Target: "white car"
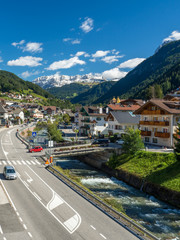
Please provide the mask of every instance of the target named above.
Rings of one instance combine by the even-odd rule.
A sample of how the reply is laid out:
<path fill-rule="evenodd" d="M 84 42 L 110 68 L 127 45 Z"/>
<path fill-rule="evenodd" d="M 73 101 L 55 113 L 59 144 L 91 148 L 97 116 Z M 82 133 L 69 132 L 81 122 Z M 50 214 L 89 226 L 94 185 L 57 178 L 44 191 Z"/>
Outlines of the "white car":
<path fill-rule="evenodd" d="M 116 141 L 116 143 L 121 145 L 125 142 L 124 141 L 120 139 Z"/>

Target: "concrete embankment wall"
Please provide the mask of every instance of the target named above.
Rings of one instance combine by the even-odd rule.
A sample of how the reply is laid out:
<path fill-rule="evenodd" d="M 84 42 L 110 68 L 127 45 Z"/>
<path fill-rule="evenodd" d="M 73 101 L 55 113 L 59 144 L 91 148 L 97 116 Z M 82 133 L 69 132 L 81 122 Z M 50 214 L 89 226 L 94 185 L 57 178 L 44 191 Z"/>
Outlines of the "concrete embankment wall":
<path fill-rule="evenodd" d="M 86 155 L 80 156 L 77 157 L 77 159 L 99 169 L 108 174 L 111 176 L 115 177 L 120 180 L 121 180 L 134 187 L 146 193 L 155 197 L 160 200 L 170 204 L 178 208 L 180 208 L 180 193 L 175 191 L 173 191 L 159 185 L 154 184 L 150 182 L 148 182 L 141 178 L 135 175 L 123 170 L 116 170 L 109 168 L 106 164 L 112 152 L 104 151 L 105 152 L 91 153 Z"/>

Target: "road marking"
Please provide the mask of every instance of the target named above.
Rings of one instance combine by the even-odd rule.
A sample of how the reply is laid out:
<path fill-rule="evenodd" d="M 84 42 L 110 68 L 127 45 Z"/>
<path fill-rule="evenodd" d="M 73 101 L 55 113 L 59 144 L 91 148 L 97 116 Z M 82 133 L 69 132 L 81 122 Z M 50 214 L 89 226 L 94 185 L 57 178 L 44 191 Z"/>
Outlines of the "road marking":
<path fill-rule="evenodd" d="M 0 162 L 0 165 L 2 165 L 2 162 Z"/>
<path fill-rule="evenodd" d="M 2 161 L 4 165 L 6 165 L 6 161 Z"/>
<path fill-rule="evenodd" d="M 32 164 L 28 161 L 25 161 L 30 165 Z"/>
<path fill-rule="evenodd" d="M 16 212 L 17 216 L 19 216 L 19 212 Z"/>
<path fill-rule="evenodd" d="M 53 191 L 53 196 L 50 202 L 49 201 L 47 208 L 48 206 L 48 209 L 52 210 L 59 206 L 60 205 L 64 203 L 65 202 L 61 199 L 63 198 L 61 198 L 54 192 Z"/>
<path fill-rule="evenodd" d="M 22 162 L 25 166 L 26 164 L 26 163 L 23 159 Z"/>
<path fill-rule="evenodd" d="M 36 163 L 40 165 L 41 165 L 36 159 L 35 161 Z"/>
<path fill-rule="evenodd" d="M 12 163 L 8 160 L 7 162 L 11 165 Z"/>
<path fill-rule="evenodd" d="M 100 233 L 100 236 L 105 239 L 107 239 L 104 235 Z"/>
<path fill-rule="evenodd" d="M 29 186 L 24 180 L 23 182 L 28 189 Z"/>
<path fill-rule="evenodd" d="M 2 228 L 0 224 L 0 233 L 3 234 Z"/>
<path fill-rule="evenodd" d="M 41 199 L 37 193 L 33 192 L 34 196 L 40 201 L 41 201 Z"/>
<path fill-rule="evenodd" d="M 23 221 L 21 217 L 20 216 L 19 219 L 22 223 Z"/>
<path fill-rule="evenodd" d="M 26 229 L 27 231 L 27 227 L 24 223 L 23 225 L 24 229 Z"/>
<path fill-rule="evenodd" d="M 77 224 L 78 220 L 78 216 L 76 215 L 75 215 L 69 219 L 63 223 L 65 224 L 63 225 L 68 226 L 66 227 L 72 231 L 75 227 Z"/>
<path fill-rule="evenodd" d="M 17 165 L 16 161 L 12 160 L 12 163 L 15 165 Z"/>
<path fill-rule="evenodd" d="M 14 204 L 7 191 L 1 179 L 0 178 L 0 182 L 9 200 L 11 204 L 15 211 L 17 211 L 17 210 Z"/>
<path fill-rule="evenodd" d="M 3 237 L 3 240 L 7 240 L 6 237 Z"/>
<path fill-rule="evenodd" d="M 22 165 L 22 164 L 18 159 L 17 163 L 20 165 Z"/>
<path fill-rule="evenodd" d="M 26 172 L 25 171 L 26 175 L 30 178 L 26 180 L 29 182 L 30 183 L 34 180 L 29 176 L 30 175 Z"/>
<path fill-rule="evenodd" d="M 93 226 L 91 225 L 90 225 L 91 228 L 95 230 L 97 229 Z"/>
<path fill-rule="evenodd" d="M 33 161 L 30 162 L 34 165 L 35 165 L 37 164 Z"/>
<path fill-rule="evenodd" d="M 32 234 L 29 232 L 28 231 L 28 235 L 32 238 Z"/>

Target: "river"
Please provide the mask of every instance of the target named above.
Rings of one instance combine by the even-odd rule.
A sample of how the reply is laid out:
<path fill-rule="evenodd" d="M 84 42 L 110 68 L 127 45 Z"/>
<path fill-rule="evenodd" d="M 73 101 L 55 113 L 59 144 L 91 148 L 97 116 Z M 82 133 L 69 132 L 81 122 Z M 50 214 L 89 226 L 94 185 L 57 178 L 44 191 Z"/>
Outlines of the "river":
<path fill-rule="evenodd" d="M 112 177 L 110 177 L 106 174 L 90 166 L 75 159 L 61 158 L 55 158 L 57 165 L 64 169 L 69 169 L 72 174 L 81 178 L 81 183 L 99 196 L 103 199 L 107 198 L 114 200 L 117 204 L 121 204 L 127 215 L 139 223 L 158 237 L 163 240 L 180 240 L 180 209 L 175 208 L 165 203 L 158 200 L 152 196 L 150 196 L 128 185 L 127 184 Z"/>

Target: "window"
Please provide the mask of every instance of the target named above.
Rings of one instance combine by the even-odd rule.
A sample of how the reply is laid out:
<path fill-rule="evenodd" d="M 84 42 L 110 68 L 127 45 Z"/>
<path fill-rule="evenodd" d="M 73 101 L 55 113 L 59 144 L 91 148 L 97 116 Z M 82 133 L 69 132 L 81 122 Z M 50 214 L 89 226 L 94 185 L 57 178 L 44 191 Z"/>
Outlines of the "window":
<path fill-rule="evenodd" d="M 148 117 L 144 117 L 144 121 L 148 121 Z"/>
<path fill-rule="evenodd" d="M 153 138 L 153 143 L 158 143 L 158 139 L 157 138 Z"/>
<path fill-rule="evenodd" d="M 157 128 L 153 128 L 153 132 L 157 132 Z"/>
<path fill-rule="evenodd" d="M 145 137 L 145 142 L 149 142 L 150 141 L 149 137 Z"/>
<path fill-rule="evenodd" d="M 97 117 L 96 120 L 99 121 L 102 119 L 99 117 Z"/>
<path fill-rule="evenodd" d="M 156 110 L 156 107 L 154 106 L 153 105 L 151 109 L 154 111 Z"/>
<path fill-rule="evenodd" d="M 144 127 L 144 131 L 148 131 L 148 127 Z"/>
<path fill-rule="evenodd" d="M 153 117 L 153 121 L 158 121 L 158 117 Z"/>
<path fill-rule="evenodd" d="M 168 129 L 167 128 L 163 128 L 163 133 L 167 133 L 168 131 Z"/>

